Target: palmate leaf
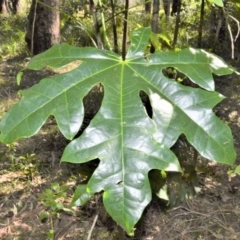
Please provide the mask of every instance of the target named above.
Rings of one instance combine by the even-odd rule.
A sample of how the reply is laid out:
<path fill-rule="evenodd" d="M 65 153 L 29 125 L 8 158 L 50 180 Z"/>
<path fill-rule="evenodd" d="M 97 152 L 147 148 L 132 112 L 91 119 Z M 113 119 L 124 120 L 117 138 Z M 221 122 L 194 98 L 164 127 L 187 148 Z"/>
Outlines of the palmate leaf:
<path fill-rule="evenodd" d="M 83 163 L 96 158 L 100 158 L 100 163 L 90 179 L 87 185 L 79 188 L 74 198 L 74 202 L 78 205 L 85 203 L 94 193 L 103 191 L 103 200 L 106 209 L 115 221 L 119 224 L 130 234 L 141 216 L 144 209 L 151 199 L 151 191 L 147 173 L 152 169 L 159 169 L 167 171 L 182 171 L 176 157 L 170 149 L 177 140 L 180 134 L 184 134 L 189 142 L 195 147 L 202 156 L 221 163 L 232 164 L 235 160 L 236 154 L 233 147 L 233 140 L 229 127 L 219 120 L 212 111 L 213 107 L 223 99 L 222 95 L 214 91 L 214 85 L 212 74 L 220 75 L 231 74 L 234 70 L 225 64 L 221 59 L 202 50 L 188 49 L 177 52 L 159 52 L 149 55 L 144 55 L 151 32 L 149 28 L 143 28 L 132 32 L 131 43 L 125 62 L 116 53 L 89 48 L 79 48 L 66 45 L 56 45 L 47 51 L 33 58 L 27 67 L 36 70 L 48 66 L 55 68 L 60 67 L 77 60 L 82 62 L 75 70 L 43 80 L 38 84 L 23 92 L 23 99 L 17 104 L 5 115 L 0 124 L 1 133 L 0 140 L 5 143 L 10 143 L 20 138 L 33 136 L 38 131 L 50 115 L 54 115 L 61 131 L 67 139 L 73 139 L 82 124 L 84 112 L 83 105 L 83 98 L 96 84 L 101 83 L 104 88 L 104 96 L 100 109 L 80 137 L 74 140 L 66 147 L 61 160 L 66 162 Z M 162 72 L 163 68 L 172 66 L 185 74 L 203 89 L 196 89 L 182 85 L 164 76 Z M 149 95 L 153 113 L 152 119 L 148 116 L 140 97 L 140 90 Z"/>

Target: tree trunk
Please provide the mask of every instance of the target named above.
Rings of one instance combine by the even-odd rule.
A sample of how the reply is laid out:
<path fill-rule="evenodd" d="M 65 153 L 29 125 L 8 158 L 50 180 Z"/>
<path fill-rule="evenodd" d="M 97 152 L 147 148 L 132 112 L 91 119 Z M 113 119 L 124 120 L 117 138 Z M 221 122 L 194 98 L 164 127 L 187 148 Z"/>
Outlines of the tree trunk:
<path fill-rule="evenodd" d="M 205 3 L 204 0 L 202 0 L 201 6 L 200 19 L 198 34 L 198 48 L 201 48 L 202 46 L 202 36 L 204 21 L 204 7 Z"/>
<path fill-rule="evenodd" d="M 0 13 L 3 14 L 8 14 L 9 10 L 8 12 L 8 5 L 7 0 L 0 0 Z"/>
<path fill-rule="evenodd" d="M 28 14 L 29 25 L 27 33 L 25 39 L 32 54 L 35 55 L 45 51 L 51 47 L 55 43 L 60 43 L 60 17 L 58 9 L 59 9 L 60 1 L 58 0 L 42 0 L 40 2 L 33 0 L 31 6 L 29 16 Z"/>
<path fill-rule="evenodd" d="M 163 0 L 164 9 L 165 13 L 167 19 L 169 19 L 171 13 L 171 9 L 173 1 L 174 0 Z"/>
<path fill-rule="evenodd" d="M 148 0 L 145 0 L 145 5 L 144 3 L 145 7 L 145 12 L 146 14 L 150 14 L 151 12 L 151 8 L 152 2 Z"/>
<path fill-rule="evenodd" d="M 174 4 L 177 6 L 177 13 L 175 26 L 174 35 L 172 47 L 173 46 L 174 48 L 177 42 L 178 34 L 179 30 L 180 18 L 181 2 L 181 0 L 177 0 L 177 3 Z"/>
<path fill-rule="evenodd" d="M 219 8 L 216 14 L 216 20 L 214 20 L 218 22 L 217 23 L 216 30 L 214 40 L 212 43 L 213 44 L 212 48 L 214 52 L 216 48 L 220 43 L 222 43 L 224 41 L 225 37 L 225 22 L 224 15 L 222 9 Z"/>
<path fill-rule="evenodd" d="M 172 16 L 178 12 L 178 10 L 179 0 L 173 0 L 172 3 L 172 7 L 171 16 Z"/>
<path fill-rule="evenodd" d="M 153 34 L 154 33 L 158 33 L 158 29 L 159 17 L 159 10 L 160 0 L 154 0 L 153 3 L 153 7 L 152 20 L 152 24 L 151 25 Z"/>
<path fill-rule="evenodd" d="M 153 33 L 158 33 L 159 31 L 159 26 L 158 28 L 159 20 L 159 10 L 160 0 L 154 0 L 153 3 L 153 8 L 152 19 L 151 28 Z M 152 43 L 151 46 L 150 52 L 153 53 L 155 52 L 155 49 Z"/>
<path fill-rule="evenodd" d="M 12 10 L 13 14 L 17 14 L 19 12 L 20 8 L 20 0 L 11 0 L 12 4 Z"/>

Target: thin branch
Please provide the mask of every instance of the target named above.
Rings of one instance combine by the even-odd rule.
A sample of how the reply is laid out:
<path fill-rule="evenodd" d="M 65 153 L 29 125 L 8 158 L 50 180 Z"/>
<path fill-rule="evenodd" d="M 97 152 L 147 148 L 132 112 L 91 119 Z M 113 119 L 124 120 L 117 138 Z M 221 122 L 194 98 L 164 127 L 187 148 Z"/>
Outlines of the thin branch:
<path fill-rule="evenodd" d="M 226 12 L 224 7 L 222 8 L 224 16 L 226 21 L 227 27 L 229 33 L 231 44 L 231 49 L 232 51 L 231 58 L 234 59 L 234 41 L 231 28 L 229 23 L 228 20 L 228 16 Z"/>
<path fill-rule="evenodd" d="M 238 29 L 237 33 L 234 40 L 235 42 L 239 36 L 240 30 L 240 24 L 238 20 L 232 16 L 231 15 L 227 15 L 230 17 L 236 22 Z"/>
<path fill-rule="evenodd" d="M 115 13 L 114 17 L 118 17 L 117 16 L 122 14 L 125 13 L 125 9 L 121 11 L 120 11 L 116 13 Z M 128 7 L 128 11 L 129 11 L 134 8 L 138 6 L 142 6 L 141 2 L 140 4 L 137 4 L 132 7 Z M 106 23 L 111 20 L 112 20 L 113 16 L 110 17 L 105 20 L 105 24 Z M 151 1 L 153 0 L 148 0 Z"/>
<path fill-rule="evenodd" d="M 37 0 L 35 1 L 34 12 L 33 21 L 32 25 L 31 40 L 31 55 L 33 55 L 34 37 L 35 26 L 36 18 L 36 13 L 38 1 Z"/>
<path fill-rule="evenodd" d="M 96 224 L 98 218 L 98 214 L 97 214 L 94 219 L 93 223 L 89 232 L 87 240 L 90 240 L 92 235 L 93 230 Z"/>

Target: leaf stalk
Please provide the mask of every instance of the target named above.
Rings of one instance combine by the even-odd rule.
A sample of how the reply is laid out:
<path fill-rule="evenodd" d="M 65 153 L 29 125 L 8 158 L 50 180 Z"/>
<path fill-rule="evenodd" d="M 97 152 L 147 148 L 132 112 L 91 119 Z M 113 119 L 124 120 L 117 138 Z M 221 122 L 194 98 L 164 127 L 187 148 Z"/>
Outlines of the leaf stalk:
<path fill-rule="evenodd" d="M 106 43 L 108 49 L 111 50 L 112 50 L 112 49 L 111 45 L 107 36 L 105 21 L 104 15 L 102 9 L 103 3 L 102 5 L 102 0 L 100 0 L 98 1 L 99 5 L 99 6 L 101 10 L 100 14 L 101 18 L 103 32 L 104 40 Z"/>
<path fill-rule="evenodd" d="M 128 18 L 129 4 L 129 0 L 126 0 L 125 3 L 124 19 L 123 30 L 123 37 L 122 52 L 122 60 L 125 61 L 126 57 L 127 40 L 127 34 L 128 30 L 127 32 L 128 26 Z"/>

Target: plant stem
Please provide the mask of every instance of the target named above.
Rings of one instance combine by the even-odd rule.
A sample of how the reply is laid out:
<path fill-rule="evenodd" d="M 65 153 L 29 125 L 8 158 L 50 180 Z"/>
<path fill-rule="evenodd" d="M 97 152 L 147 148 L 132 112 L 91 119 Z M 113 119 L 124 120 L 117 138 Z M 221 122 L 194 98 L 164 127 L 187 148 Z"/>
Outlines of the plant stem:
<path fill-rule="evenodd" d="M 104 15 L 102 9 L 102 0 L 100 0 L 98 1 L 100 9 L 100 13 L 102 25 L 104 39 L 108 49 L 111 50 L 112 50 L 112 48 L 109 41 L 108 36 L 107 38 L 106 28 Z"/>
<path fill-rule="evenodd" d="M 91 236 L 94 228 L 96 224 L 98 218 L 98 214 L 97 214 L 94 219 L 93 223 L 89 232 L 87 240 L 91 240 Z"/>
<path fill-rule="evenodd" d="M 115 5 L 113 1 L 114 0 L 110 0 L 112 11 L 112 25 L 113 29 L 114 45 L 114 52 L 117 53 L 118 53 L 118 48 L 117 33 L 116 19 L 115 12 Z"/>
<path fill-rule="evenodd" d="M 127 40 L 127 34 L 128 20 L 128 16 L 129 4 L 129 0 L 126 0 L 125 3 L 124 19 L 123 32 L 123 36 L 122 51 L 122 60 L 125 61 L 126 56 Z"/>
<path fill-rule="evenodd" d="M 50 214 L 50 220 L 51 230 L 53 234 L 54 232 L 54 225 L 53 220 L 54 222 L 53 218 L 53 215 L 51 211 L 50 210 L 49 216 Z M 54 237 L 53 238 L 54 240 Z"/>
<path fill-rule="evenodd" d="M 201 6 L 200 17 L 200 21 L 198 31 L 198 48 L 201 48 L 202 42 L 202 33 L 204 22 L 204 4 L 205 4 L 204 0 L 202 0 Z"/>

